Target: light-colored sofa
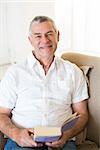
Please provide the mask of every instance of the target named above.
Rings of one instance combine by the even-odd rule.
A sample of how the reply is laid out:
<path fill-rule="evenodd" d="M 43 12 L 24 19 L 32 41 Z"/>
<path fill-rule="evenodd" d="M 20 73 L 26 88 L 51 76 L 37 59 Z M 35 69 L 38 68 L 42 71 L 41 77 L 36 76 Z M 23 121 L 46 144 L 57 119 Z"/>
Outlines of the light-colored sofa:
<path fill-rule="evenodd" d="M 83 54 L 81 54 L 73 52 L 66 52 L 68 53 L 63 53 L 61 57 L 65 60 L 67 60 L 71 61 L 71 62 L 76 64 L 80 67 L 81 66 L 88 66 L 93 67 L 91 71 L 89 73 L 89 89 L 90 97 L 88 101 L 89 115 L 89 120 L 87 126 L 87 127 L 84 132 L 81 133 L 77 138 L 78 149 L 81 150 L 98 150 L 100 147 L 100 56 L 96 57 L 97 56 L 91 56 Z"/>
<path fill-rule="evenodd" d="M 89 85 L 90 98 L 88 102 L 89 112 L 89 120 L 87 126 L 87 128 L 80 134 L 77 137 L 78 150 L 99 150 L 100 146 L 100 57 L 89 56 L 77 53 L 73 53 L 69 52 L 68 53 L 64 53 L 62 56 L 63 59 L 68 60 L 69 60 L 74 63 L 78 65 L 78 66 L 87 65 L 91 66 L 94 68 L 90 71 L 89 76 L 89 77 L 90 87 Z M 0 133 L 0 150 L 4 150 L 4 146 L 5 140 L 2 133 Z"/>

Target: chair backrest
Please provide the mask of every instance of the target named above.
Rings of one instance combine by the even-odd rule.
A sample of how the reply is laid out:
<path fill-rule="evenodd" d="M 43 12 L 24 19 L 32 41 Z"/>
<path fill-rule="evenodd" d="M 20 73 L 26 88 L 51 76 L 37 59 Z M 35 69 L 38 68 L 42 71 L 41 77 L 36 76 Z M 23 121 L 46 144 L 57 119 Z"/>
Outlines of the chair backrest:
<path fill-rule="evenodd" d="M 90 97 L 88 102 L 89 112 L 89 121 L 87 127 L 87 131 L 86 138 L 97 143 L 98 146 L 100 146 L 100 57 L 86 55 L 84 54 L 69 52 L 67 52 L 61 55 L 63 56 L 61 56 L 64 60 L 68 60 L 72 62 L 73 63 L 74 63 L 79 66 L 86 65 L 93 66 L 93 68 L 90 73 L 89 76 L 90 87 L 89 88 Z"/>

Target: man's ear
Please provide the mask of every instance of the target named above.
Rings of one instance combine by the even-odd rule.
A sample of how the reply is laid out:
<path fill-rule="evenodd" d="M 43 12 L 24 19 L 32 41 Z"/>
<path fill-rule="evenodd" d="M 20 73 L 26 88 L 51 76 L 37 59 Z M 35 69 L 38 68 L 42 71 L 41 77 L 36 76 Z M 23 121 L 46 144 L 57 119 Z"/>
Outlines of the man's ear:
<path fill-rule="evenodd" d="M 32 40 L 30 36 L 28 36 L 28 39 L 30 42 L 32 46 Z"/>

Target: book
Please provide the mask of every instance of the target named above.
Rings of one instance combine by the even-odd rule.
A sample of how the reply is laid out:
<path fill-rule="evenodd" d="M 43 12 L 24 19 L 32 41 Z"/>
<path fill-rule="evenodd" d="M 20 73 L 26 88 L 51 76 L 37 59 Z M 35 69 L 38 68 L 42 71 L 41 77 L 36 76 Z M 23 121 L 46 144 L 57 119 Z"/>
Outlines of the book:
<path fill-rule="evenodd" d="M 33 137 L 36 142 L 43 142 L 41 143 L 46 142 L 52 142 L 58 140 L 61 135 L 61 128 L 59 127 L 52 127 L 42 126 L 38 126 L 34 128 L 34 137 Z"/>
<path fill-rule="evenodd" d="M 34 128 L 34 134 L 33 139 L 37 142 L 43 142 L 41 143 L 48 142 L 52 142 L 58 140 L 62 134 L 62 132 L 66 131 L 67 130 L 72 128 L 76 123 L 80 116 L 81 115 L 79 115 L 76 113 L 72 114 L 63 124 L 62 127 L 56 127 L 42 126 L 38 126 Z"/>

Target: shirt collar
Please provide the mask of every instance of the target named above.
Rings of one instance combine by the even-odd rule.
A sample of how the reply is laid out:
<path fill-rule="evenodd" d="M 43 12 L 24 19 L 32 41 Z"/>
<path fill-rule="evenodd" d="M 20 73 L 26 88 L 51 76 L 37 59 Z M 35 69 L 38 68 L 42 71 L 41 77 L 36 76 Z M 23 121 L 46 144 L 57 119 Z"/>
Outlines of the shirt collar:
<path fill-rule="evenodd" d="M 30 68 L 34 68 L 32 67 L 37 64 L 38 63 L 40 63 L 38 61 L 34 56 L 32 52 L 28 55 L 27 59 L 28 63 L 28 64 Z M 50 70 L 54 68 L 56 63 L 57 56 L 55 56 L 52 64 L 51 65 Z"/>
<path fill-rule="evenodd" d="M 28 55 L 27 59 L 28 63 L 28 64 L 30 68 L 34 68 L 32 67 L 36 64 L 37 60 L 34 56 L 32 52 Z"/>

